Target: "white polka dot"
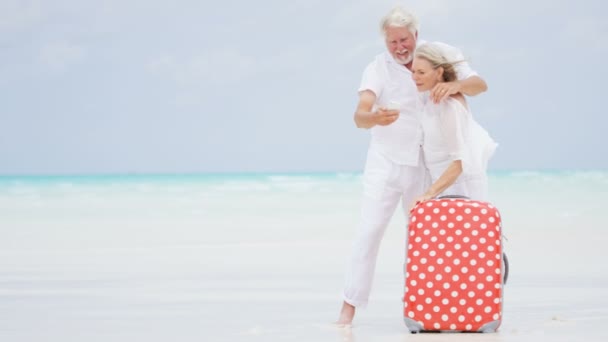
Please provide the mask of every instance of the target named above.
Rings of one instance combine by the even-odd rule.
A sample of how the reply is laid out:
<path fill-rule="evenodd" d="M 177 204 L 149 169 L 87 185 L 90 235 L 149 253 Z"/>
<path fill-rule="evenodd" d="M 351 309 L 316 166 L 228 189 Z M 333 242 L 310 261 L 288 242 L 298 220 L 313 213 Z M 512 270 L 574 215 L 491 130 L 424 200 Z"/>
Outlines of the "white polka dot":
<path fill-rule="evenodd" d="M 414 318 L 415 314 L 413 311 L 409 311 L 408 314 L 408 315 L 410 318 Z"/>
<path fill-rule="evenodd" d="M 432 273 L 433 272 L 435 271 L 435 267 L 432 265 L 431 264 L 428 268 L 428 271 Z"/>
<path fill-rule="evenodd" d="M 460 305 L 462 306 L 466 305 L 466 300 L 464 299 L 460 299 L 459 302 Z"/>
<path fill-rule="evenodd" d="M 441 265 L 445 262 L 444 261 L 442 258 L 438 258 L 437 261 L 438 264 Z"/>
<path fill-rule="evenodd" d="M 416 300 L 416 296 L 412 295 L 409 297 L 409 299 L 411 302 L 415 302 Z"/>
<path fill-rule="evenodd" d="M 495 233 L 492 231 L 491 230 L 488 234 L 489 237 L 494 238 L 495 237 Z"/>
<path fill-rule="evenodd" d="M 494 276 L 489 275 L 486 277 L 486 281 L 488 282 L 492 282 L 494 278 L 492 277 Z"/>
<path fill-rule="evenodd" d="M 419 304 L 419 305 L 416 306 L 417 311 L 422 311 L 423 310 L 423 306 Z"/>
<path fill-rule="evenodd" d="M 487 291 L 486 293 L 486 297 L 491 297 L 492 295 L 492 291 Z"/>
<path fill-rule="evenodd" d="M 496 274 L 501 274 L 501 269 L 499 268 L 498 267 L 495 271 Z"/>
<path fill-rule="evenodd" d="M 420 237 L 416 237 L 415 242 L 416 242 L 418 243 L 422 241 L 422 238 Z"/>
<path fill-rule="evenodd" d="M 455 282 L 459 281 L 460 278 L 459 275 L 453 275 L 452 280 Z"/>
<path fill-rule="evenodd" d="M 474 236 L 478 236 L 479 235 L 479 231 L 475 230 L 472 230 L 471 234 Z"/>
<path fill-rule="evenodd" d="M 483 238 L 483 237 L 479 239 L 479 241 L 481 244 L 485 244 L 487 242 L 486 238 Z"/>
<path fill-rule="evenodd" d="M 444 269 L 444 270 L 446 273 L 450 273 L 452 270 L 450 266 L 446 266 Z"/>
<path fill-rule="evenodd" d="M 468 237 L 464 237 L 463 240 L 465 243 L 469 243 L 470 242 L 470 238 Z"/>
<path fill-rule="evenodd" d="M 432 303 L 432 299 L 430 298 L 426 298 L 425 301 L 426 304 L 431 304 Z"/>
<path fill-rule="evenodd" d="M 477 286 L 478 291 L 479 290 L 483 290 L 485 286 L 483 283 L 479 283 Z"/>
<path fill-rule="evenodd" d="M 436 274 L 435 279 L 437 281 L 441 281 L 443 278 L 444 277 L 440 274 Z"/>
<path fill-rule="evenodd" d="M 451 324 L 450 327 L 451 330 L 456 330 L 457 326 L 455 324 Z"/>
<path fill-rule="evenodd" d="M 415 226 L 417 226 L 417 228 L 422 228 L 423 227 L 423 223 L 419 223 Z"/>
<path fill-rule="evenodd" d="M 495 249 L 496 248 L 490 245 L 487 249 L 489 250 L 487 251 L 493 252 Z"/>
<path fill-rule="evenodd" d="M 469 277 L 469 281 L 472 282 L 474 282 L 476 280 L 476 276 L 474 275 L 470 275 Z"/>
<path fill-rule="evenodd" d="M 441 296 L 441 291 L 437 290 L 435 290 L 434 293 L 435 296 L 437 297 Z"/>
<path fill-rule="evenodd" d="M 427 263 L 427 259 L 425 258 L 421 258 L 420 263 L 422 264 L 426 264 Z"/>
<path fill-rule="evenodd" d="M 430 234 L 430 230 L 429 229 L 425 229 L 423 232 L 424 235 L 429 235 Z"/>
<path fill-rule="evenodd" d="M 477 305 L 479 306 L 483 305 L 483 300 L 481 299 L 477 299 L 476 302 Z"/>
<path fill-rule="evenodd" d="M 417 285 L 417 281 L 415 280 L 411 280 L 410 283 L 411 286 L 415 287 Z"/>
<path fill-rule="evenodd" d="M 477 260 L 473 259 L 470 260 L 470 265 L 473 266 L 475 266 L 477 264 Z"/>
<path fill-rule="evenodd" d="M 468 294 L 469 298 L 471 298 L 475 297 L 475 292 L 473 291 L 469 291 Z"/>
<path fill-rule="evenodd" d="M 501 288 L 501 284 L 497 283 L 496 285 L 495 283 L 495 289 L 500 289 Z"/>
<path fill-rule="evenodd" d="M 486 255 L 484 252 L 480 252 L 479 255 L 478 255 L 480 259 L 485 259 Z"/>
<path fill-rule="evenodd" d="M 419 289 L 418 291 L 418 295 L 422 295 L 421 296 L 425 294 L 425 293 L 424 289 Z"/>
<path fill-rule="evenodd" d="M 490 313 L 492 310 L 493 309 L 489 306 L 488 306 L 484 309 L 485 313 Z"/>
<path fill-rule="evenodd" d="M 465 224 L 464 222 L 464 227 L 465 229 L 469 229 L 471 226 L 472 225 L 468 222 L 466 222 Z"/>
<path fill-rule="evenodd" d="M 456 220 L 460 222 L 461 221 L 463 220 L 463 216 L 461 215 L 457 215 L 456 218 Z"/>
<path fill-rule="evenodd" d="M 445 215 L 441 215 L 440 218 L 441 221 L 446 221 L 447 220 L 447 216 Z"/>
<path fill-rule="evenodd" d="M 453 261 L 454 265 L 459 265 L 461 262 L 459 258 L 455 258 Z"/>
<path fill-rule="evenodd" d="M 417 257 L 421 254 L 420 253 L 419 251 L 413 251 L 413 256 Z"/>
<path fill-rule="evenodd" d="M 439 234 L 443 236 L 444 235 L 446 234 L 446 230 L 442 229 L 439 231 Z"/>
<path fill-rule="evenodd" d="M 442 202 L 442 206 L 445 207 L 449 206 L 448 205 L 448 203 L 446 202 Z"/>
<path fill-rule="evenodd" d="M 494 217 L 490 217 L 488 220 L 489 222 L 494 223 L 495 221 Z"/>
<path fill-rule="evenodd" d="M 451 294 L 451 296 L 455 298 L 456 297 L 458 297 L 458 292 L 456 291 L 452 291 Z"/>
<path fill-rule="evenodd" d="M 444 314 L 445 315 L 442 315 L 441 319 L 445 322 L 446 320 L 447 322 L 449 318 L 448 315 Z"/>
<path fill-rule="evenodd" d="M 439 208 L 435 208 L 433 211 L 433 213 L 437 214 L 441 211 L 440 210 Z"/>
<path fill-rule="evenodd" d="M 472 325 L 471 324 L 467 324 L 465 328 L 466 330 L 470 331 L 472 329 Z"/>
<path fill-rule="evenodd" d="M 476 322 L 480 322 L 482 319 L 483 318 L 479 315 L 477 315 L 476 317 L 475 315 L 475 320 Z"/>
<path fill-rule="evenodd" d="M 488 260 L 487 262 L 487 266 L 491 267 L 492 265 L 493 267 L 495 262 L 491 260 Z"/>
<path fill-rule="evenodd" d="M 459 229 L 455 231 L 455 234 L 458 236 L 462 235 L 462 231 Z"/>
<path fill-rule="evenodd" d="M 460 315 L 458 318 L 459 323 L 460 322 L 464 322 L 465 321 L 465 317 L 464 315 Z"/>
<path fill-rule="evenodd" d="M 436 256 L 437 252 L 435 251 L 431 251 L 430 250 L 429 255 L 433 257 Z"/>
<path fill-rule="evenodd" d="M 454 240 L 455 239 L 451 236 L 449 236 L 446 240 L 448 241 L 446 242 L 452 243 Z"/>
<path fill-rule="evenodd" d="M 438 306 L 434 306 L 433 309 L 434 312 L 438 313 L 440 311 L 440 307 Z"/>
<path fill-rule="evenodd" d="M 476 244 L 473 244 L 473 246 L 472 244 L 470 248 L 472 248 L 470 249 L 474 251 L 478 249 L 478 246 Z"/>
<path fill-rule="evenodd" d="M 429 247 L 430 246 L 426 243 L 422 245 L 422 249 L 427 250 Z"/>
<path fill-rule="evenodd" d="M 470 307 L 467 309 L 467 313 L 471 314 L 474 313 L 474 308 Z"/>
<path fill-rule="evenodd" d="M 438 330 L 440 329 L 441 325 L 438 323 L 434 323 L 434 328 Z"/>
<path fill-rule="evenodd" d="M 488 209 L 482 208 L 481 210 L 481 214 L 486 215 L 488 211 L 486 210 Z"/>
<path fill-rule="evenodd" d="M 425 279 L 426 278 L 426 274 L 424 273 L 420 273 L 419 276 L 420 279 Z"/>
<path fill-rule="evenodd" d="M 462 267 L 461 269 L 461 273 L 465 274 L 468 273 L 468 268 L 466 267 Z"/>
<path fill-rule="evenodd" d="M 466 290 L 467 286 L 467 284 L 466 283 L 462 283 L 460 286 L 460 287 L 462 290 Z"/>
<path fill-rule="evenodd" d="M 414 215 L 413 217 L 412 215 L 411 222 L 415 222 L 417 219 L 418 218 Z"/>
<path fill-rule="evenodd" d="M 441 251 L 442 250 L 445 248 L 445 244 L 442 243 L 438 245 L 438 247 Z"/>
<path fill-rule="evenodd" d="M 487 228 L 487 224 L 483 223 L 480 225 L 481 230 L 482 229 L 486 229 Z"/>
<path fill-rule="evenodd" d="M 455 204 L 459 207 L 462 207 L 464 204 L 462 202 L 458 202 Z"/>
<path fill-rule="evenodd" d="M 423 208 L 419 208 L 418 210 L 418 214 L 420 214 L 424 213 L 424 209 Z"/>
<path fill-rule="evenodd" d="M 447 211 L 451 214 L 453 214 L 457 211 L 453 208 L 451 208 Z"/>
<path fill-rule="evenodd" d="M 500 302 L 500 298 L 495 298 L 494 301 L 495 304 L 499 304 Z"/>
<path fill-rule="evenodd" d="M 467 208 L 463 211 L 467 214 L 470 214 L 471 213 L 471 209 L 469 208 Z"/>
<path fill-rule="evenodd" d="M 413 271 L 417 271 L 418 270 L 418 266 L 417 265 L 413 265 L 412 268 Z"/>
<path fill-rule="evenodd" d="M 476 208 L 479 207 L 479 203 L 475 202 L 472 202 L 472 206 Z"/>
<path fill-rule="evenodd" d="M 496 314 L 494 314 L 493 317 L 494 320 L 498 320 L 500 317 L 498 313 Z"/>
<path fill-rule="evenodd" d="M 449 227 L 447 228 L 454 228 L 455 225 L 453 224 L 455 223 L 449 222 L 447 226 Z"/>
<path fill-rule="evenodd" d="M 426 315 L 425 313 L 425 319 L 430 320 L 432 318 L 431 314 L 427 313 Z"/>
<path fill-rule="evenodd" d="M 478 273 L 481 274 L 485 273 L 485 269 L 481 267 L 478 269 Z"/>
<path fill-rule="evenodd" d="M 458 312 L 456 311 L 458 311 L 456 307 L 451 307 L 450 310 L 450 312 L 454 314 Z"/>
<path fill-rule="evenodd" d="M 446 253 L 445 253 L 447 257 L 452 257 L 453 253 L 452 251 L 446 251 Z"/>
<path fill-rule="evenodd" d="M 449 304 L 449 300 L 447 298 L 443 298 L 445 299 L 442 299 L 442 303 L 443 305 L 447 305 Z"/>
<path fill-rule="evenodd" d="M 460 250 L 461 249 L 461 245 L 459 244 L 455 244 L 454 248 L 457 250 Z"/>
<path fill-rule="evenodd" d="M 473 216 L 472 220 L 473 218 L 473 222 L 474 220 L 475 222 L 479 221 L 479 216 L 475 216 L 477 215 Z"/>
<path fill-rule="evenodd" d="M 408 244 L 408 250 L 411 250 L 413 248 L 412 244 Z"/>
<path fill-rule="evenodd" d="M 431 242 L 437 242 L 438 238 L 435 236 L 434 236 L 431 238 Z"/>
<path fill-rule="evenodd" d="M 432 288 L 434 284 L 433 283 L 429 281 L 429 283 L 428 281 L 426 285 L 427 287 L 428 288 Z"/>
<path fill-rule="evenodd" d="M 462 255 L 464 258 L 468 258 L 469 256 L 469 252 L 467 251 L 463 251 Z"/>

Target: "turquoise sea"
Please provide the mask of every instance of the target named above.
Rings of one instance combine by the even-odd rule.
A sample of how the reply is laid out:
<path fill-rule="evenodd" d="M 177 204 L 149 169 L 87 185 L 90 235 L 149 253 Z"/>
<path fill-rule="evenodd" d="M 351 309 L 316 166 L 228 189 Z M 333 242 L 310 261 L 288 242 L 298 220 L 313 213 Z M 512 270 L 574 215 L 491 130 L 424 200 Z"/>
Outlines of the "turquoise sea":
<path fill-rule="evenodd" d="M 405 218 L 399 211 L 394 215 L 382 245 L 369 309 L 359 313 L 352 332 L 337 331 L 328 324 L 337 317 L 344 269 L 357 223 L 361 183 L 360 173 L 328 173 L 264 174 L 112 175 L 70 176 L 0 176 L 0 341 L 117 341 L 139 339 L 150 341 L 243 341 L 315 340 L 400 341 L 412 339 L 401 320 L 402 270 L 404 254 Z M 608 171 L 530 171 L 494 172 L 490 174 L 490 198 L 502 213 L 507 252 L 511 262 L 511 279 L 505 293 L 505 317 L 502 330 L 487 341 L 513 341 L 536 340 L 569 341 L 581 329 L 586 329 L 585 341 L 608 341 L 608 335 L 600 326 L 608 324 L 608 239 L 605 208 L 608 203 Z"/>

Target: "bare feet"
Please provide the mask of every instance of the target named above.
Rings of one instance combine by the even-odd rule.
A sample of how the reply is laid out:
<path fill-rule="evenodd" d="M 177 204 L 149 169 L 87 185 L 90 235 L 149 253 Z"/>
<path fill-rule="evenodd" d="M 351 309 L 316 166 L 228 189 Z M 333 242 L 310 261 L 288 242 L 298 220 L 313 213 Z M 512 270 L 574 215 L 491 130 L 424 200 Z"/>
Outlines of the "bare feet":
<path fill-rule="evenodd" d="M 340 325 L 351 325 L 355 314 L 355 307 L 352 305 L 345 302 L 343 302 L 343 304 L 338 321 L 335 322 L 335 324 Z"/>

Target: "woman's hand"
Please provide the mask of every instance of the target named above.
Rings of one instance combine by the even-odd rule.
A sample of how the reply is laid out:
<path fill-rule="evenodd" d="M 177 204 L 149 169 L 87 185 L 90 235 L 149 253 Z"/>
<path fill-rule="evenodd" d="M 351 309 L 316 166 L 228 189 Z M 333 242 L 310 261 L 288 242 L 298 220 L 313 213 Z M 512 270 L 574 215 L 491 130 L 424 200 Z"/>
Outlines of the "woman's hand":
<path fill-rule="evenodd" d="M 433 197 L 427 194 L 423 194 L 415 198 L 410 206 L 409 210 L 411 211 L 414 207 L 420 203 L 432 199 Z"/>
<path fill-rule="evenodd" d="M 436 84 L 430 92 L 430 96 L 432 100 L 436 104 L 452 95 L 456 94 L 461 92 L 461 83 L 458 81 L 451 82 L 440 82 Z"/>

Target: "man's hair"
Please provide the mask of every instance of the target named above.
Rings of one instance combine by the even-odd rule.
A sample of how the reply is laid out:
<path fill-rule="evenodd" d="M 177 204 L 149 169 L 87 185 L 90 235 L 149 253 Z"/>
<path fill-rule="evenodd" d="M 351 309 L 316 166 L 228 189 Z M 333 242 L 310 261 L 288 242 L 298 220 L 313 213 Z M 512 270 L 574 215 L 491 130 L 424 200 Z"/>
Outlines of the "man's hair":
<path fill-rule="evenodd" d="M 395 7 L 385 15 L 382 19 L 380 24 L 382 33 L 386 36 L 386 31 L 388 27 L 404 27 L 408 29 L 412 34 L 416 34 L 419 29 L 419 23 L 417 17 L 411 12 L 400 7 Z"/>
<path fill-rule="evenodd" d="M 456 64 L 463 62 L 464 61 L 449 61 L 443 53 L 440 47 L 435 44 L 431 43 L 426 43 L 421 45 L 416 48 L 414 56 L 417 58 L 421 58 L 427 60 L 431 64 L 433 69 L 438 69 L 436 68 L 442 67 L 444 71 L 442 77 L 444 82 L 449 82 L 453 81 L 457 79 L 457 73 L 455 67 Z"/>

